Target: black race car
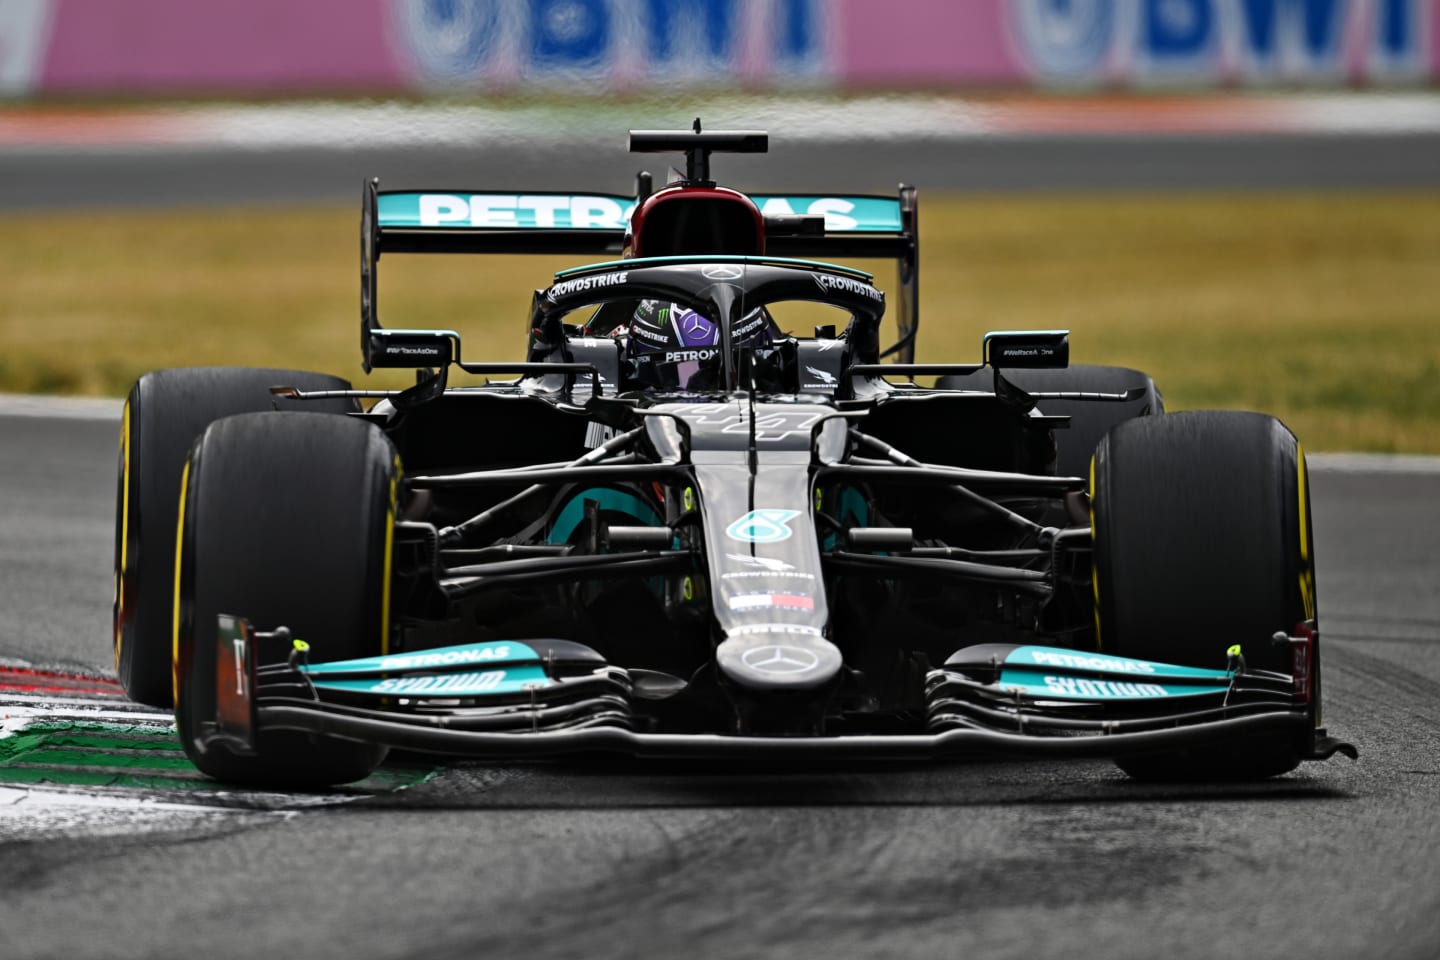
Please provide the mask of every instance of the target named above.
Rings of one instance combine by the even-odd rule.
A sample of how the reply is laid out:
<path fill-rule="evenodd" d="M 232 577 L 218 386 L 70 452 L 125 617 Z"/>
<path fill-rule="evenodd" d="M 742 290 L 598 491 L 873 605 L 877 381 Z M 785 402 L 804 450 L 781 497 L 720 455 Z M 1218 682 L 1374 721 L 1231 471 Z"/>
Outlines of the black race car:
<path fill-rule="evenodd" d="M 1215 411 L 1166 414 L 1151 378 L 1129 369 L 1069 366 L 1067 331 L 992 332 L 975 365 L 914 364 L 919 256 L 914 189 L 889 197 L 745 196 L 710 180 L 711 152 L 765 150 L 763 132 L 705 132 L 632 131 L 632 150 L 683 152 L 686 175 L 658 191 L 642 173 L 633 196 L 363 191 L 361 268 L 363 366 L 416 368 L 414 387 L 366 392 L 330 375 L 223 367 L 165 370 L 142 376 L 130 394 L 122 427 L 116 551 L 115 655 L 119 676 L 133 699 L 174 706 L 184 749 L 201 770 L 221 780 L 305 787 L 361 779 L 393 748 L 467 757 L 514 758 L 610 751 L 651 757 L 934 756 L 961 752 L 1112 758 L 1135 777 L 1267 777 L 1350 748 L 1320 727 L 1320 661 L 1305 457 L 1293 434 L 1268 415 Z M 611 259 L 562 272 L 533 298 L 525 363 L 469 362 L 454 331 L 386 329 L 377 319 L 377 266 L 382 253 L 557 252 Z M 886 297 L 867 273 L 829 261 L 881 257 L 899 263 L 897 343 L 881 349 Z M 451 371 L 515 378 L 451 388 Z M 799 336 L 795 324 L 818 311 L 830 320 Z"/>

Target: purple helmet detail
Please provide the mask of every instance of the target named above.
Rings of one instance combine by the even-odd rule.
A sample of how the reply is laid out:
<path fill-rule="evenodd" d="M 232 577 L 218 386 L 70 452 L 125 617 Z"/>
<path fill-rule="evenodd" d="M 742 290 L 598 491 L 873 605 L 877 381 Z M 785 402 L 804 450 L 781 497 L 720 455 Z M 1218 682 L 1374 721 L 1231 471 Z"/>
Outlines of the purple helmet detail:
<path fill-rule="evenodd" d="M 678 331 L 681 344 L 688 347 L 713 346 L 719 344 L 719 332 L 717 326 L 693 310 L 685 310 L 674 319 Z"/>
<path fill-rule="evenodd" d="M 634 385 L 696 390 L 713 389 L 719 378 L 721 330 L 714 321 L 692 309 L 655 300 L 643 300 L 638 305 L 628 327 L 624 355 L 627 366 L 626 378 Z M 764 308 L 757 308 L 744 316 L 731 328 L 735 346 L 769 345 L 773 340 L 773 323 Z"/>

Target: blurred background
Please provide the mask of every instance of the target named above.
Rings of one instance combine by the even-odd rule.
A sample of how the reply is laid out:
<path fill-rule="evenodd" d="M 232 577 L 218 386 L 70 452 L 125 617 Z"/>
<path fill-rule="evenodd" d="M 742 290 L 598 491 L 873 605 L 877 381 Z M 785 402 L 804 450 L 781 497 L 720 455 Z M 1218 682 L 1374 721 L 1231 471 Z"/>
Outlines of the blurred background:
<path fill-rule="evenodd" d="M 357 242 L 360 181 L 376 175 L 387 188 L 628 192 L 639 168 L 664 178 L 666 158 L 625 154 L 630 127 L 765 128 L 772 135 L 769 155 L 715 157 L 716 178 L 744 190 L 892 193 L 901 181 L 920 186 L 922 320 L 918 360 L 975 361 L 986 329 L 1070 328 L 1074 361 L 1134 366 L 1155 375 L 1170 408 L 1239 407 L 1280 415 L 1312 450 L 1440 451 L 1440 0 L 306 0 L 0 0 L 0 392 L 121 396 L 140 373 L 161 366 L 220 363 L 325 369 L 373 387 L 401 381 L 359 371 Z M 386 258 L 379 302 L 386 325 L 459 328 L 470 358 L 519 358 L 530 293 L 565 261 L 499 257 Z M 881 287 L 894 286 L 888 266 L 874 265 Z"/>

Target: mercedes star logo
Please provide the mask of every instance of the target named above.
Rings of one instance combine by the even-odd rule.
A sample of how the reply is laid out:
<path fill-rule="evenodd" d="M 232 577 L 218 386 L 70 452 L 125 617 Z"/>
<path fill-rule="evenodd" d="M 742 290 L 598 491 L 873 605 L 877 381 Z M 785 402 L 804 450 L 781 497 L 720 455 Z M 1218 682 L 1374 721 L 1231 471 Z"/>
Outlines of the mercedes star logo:
<path fill-rule="evenodd" d="M 711 328 L 710 323 L 702 317 L 697 314 L 692 313 L 685 321 L 685 329 L 683 332 L 689 335 L 702 334 L 708 334 Z"/>
<path fill-rule="evenodd" d="M 759 673 L 778 675 L 791 675 L 805 672 L 818 666 L 819 658 L 816 654 L 803 648 L 781 645 L 764 645 L 749 649 L 742 656 L 742 660 L 746 666 Z"/>
<path fill-rule="evenodd" d="M 701 272 L 704 277 L 714 280 L 732 280 L 739 279 L 743 273 L 742 267 L 727 265 L 710 265 L 702 268 Z"/>

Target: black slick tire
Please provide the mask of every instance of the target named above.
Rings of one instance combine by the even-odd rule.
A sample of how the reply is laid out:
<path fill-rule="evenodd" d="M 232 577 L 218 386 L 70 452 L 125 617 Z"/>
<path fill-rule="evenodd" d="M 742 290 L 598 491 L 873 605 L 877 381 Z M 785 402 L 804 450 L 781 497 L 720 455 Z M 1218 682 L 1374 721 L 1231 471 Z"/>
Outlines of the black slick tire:
<path fill-rule="evenodd" d="M 144 374 L 131 389 L 122 416 L 117 494 L 114 577 L 113 646 L 117 675 L 130 699 L 162 708 L 172 706 L 172 621 L 176 519 L 182 467 L 196 437 L 214 420 L 235 414 L 283 409 L 303 409 L 329 413 L 346 413 L 359 409 L 355 400 L 346 398 L 274 402 L 269 387 L 286 384 L 306 390 L 345 390 L 351 386 L 342 379 L 324 374 L 278 369 L 215 367 L 168 369 Z"/>
<path fill-rule="evenodd" d="M 288 789 L 310 789 L 362 779 L 384 760 L 384 747 L 290 731 L 260 732 L 255 756 L 239 756 L 221 744 L 203 742 L 204 725 L 215 717 L 216 621 L 220 613 L 244 617 L 262 632 L 284 625 L 309 644 L 312 662 L 381 655 L 389 648 L 389 556 L 400 465 L 393 445 L 378 428 L 362 420 L 314 414 L 273 412 L 229 417 L 211 424 L 197 441 L 185 471 L 179 562 L 176 677 L 178 689 L 177 726 L 186 753 L 202 772 L 225 782 Z M 261 645 L 259 663 L 282 661 L 289 651 Z"/>
<path fill-rule="evenodd" d="M 1096 448 L 1091 483 L 1095 547 L 1094 563 L 1100 648 L 1108 654 L 1216 669 L 1225 668 L 1227 648 L 1239 643 L 1248 666 L 1290 673 L 1289 649 L 1271 643 L 1272 635 L 1316 618 L 1312 543 L 1303 452 L 1292 433 L 1271 416 L 1233 411 L 1199 411 L 1134 419 L 1111 430 Z M 1301 739 L 1279 737 L 1247 739 L 1208 749 L 1121 759 L 1121 769 L 1140 779 L 1243 780 L 1279 775 L 1295 768 L 1306 746 Z"/>

